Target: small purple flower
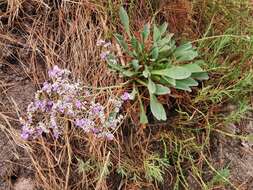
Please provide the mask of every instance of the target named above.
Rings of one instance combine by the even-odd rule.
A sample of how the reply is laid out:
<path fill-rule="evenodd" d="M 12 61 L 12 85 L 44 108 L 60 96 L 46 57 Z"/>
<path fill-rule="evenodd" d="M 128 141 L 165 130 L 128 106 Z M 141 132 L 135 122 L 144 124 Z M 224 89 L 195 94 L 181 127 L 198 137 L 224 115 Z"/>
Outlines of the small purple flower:
<path fill-rule="evenodd" d="M 21 132 L 21 137 L 23 140 L 27 140 L 30 136 L 30 134 L 26 132 L 21 131 L 23 132 Z"/>
<path fill-rule="evenodd" d="M 53 128 L 57 128 L 57 124 L 56 119 L 54 115 L 51 115 L 50 118 L 50 126 L 51 124 L 50 128 L 55 129 Z"/>
<path fill-rule="evenodd" d="M 83 108 L 82 107 L 82 104 L 80 100 L 77 100 L 75 103 L 76 107 L 79 109 Z"/>
<path fill-rule="evenodd" d="M 74 117 L 75 115 L 75 114 L 74 110 L 70 109 L 67 110 L 67 115 Z"/>
<path fill-rule="evenodd" d="M 41 136 L 43 133 L 44 132 L 42 128 L 36 128 L 36 134 L 37 136 Z"/>
<path fill-rule="evenodd" d="M 59 130 L 56 128 L 54 129 L 53 130 L 53 135 L 55 139 L 58 139 L 60 134 Z"/>
<path fill-rule="evenodd" d="M 50 100 L 50 101 L 47 102 L 45 110 L 47 112 L 51 110 L 53 106 L 54 102 Z"/>
<path fill-rule="evenodd" d="M 36 100 L 34 103 L 34 104 L 36 108 L 36 109 L 40 109 L 42 103 L 41 100 Z"/>
<path fill-rule="evenodd" d="M 114 135 L 110 133 L 105 133 L 105 136 L 107 140 L 112 141 L 114 139 Z"/>
<path fill-rule="evenodd" d="M 26 140 L 33 134 L 33 130 L 30 128 L 29 127 L 29 126 L 25 124 L 25 125 L 22 126 L 21 138 L 25 140 Z"/>
<path fill-rule="evenodd" d="M 57 108 L 57 109 L 60 113 L 64 113 L 66 106 L 67 103 L 66 102 L 58 101 Z"/>
<path fill-rule="evenodd" d="M 91 129 L 94 134 L 97 134 L 102 131 L 98 128 L 93 128 Z"/>
<path fill-rule="evenodd" d="M 32 124 L 33 120 L 33 115 L 29 113 L 27 115 L 27 122 L 26 120 L 27 124 Z"/>
<path fill-rule="evenodd" d="M 106 43 L 104 42 L 106 41 L 99 39 L 96 44 L 96 46 L 101 46 Z"/>
<path fill-rule="evenodd" d="M 46 100 L 40 101 L 42 100 L 36 100 L 34 104 L 35 104 L 36 109 L 39 109 L 43 111 L 46 109 L 47 104 Z"/>
<path fill-rule="evenodd" d="M 76 119 L 75 124 L 76 126 L 81 127 L 83 126 L 85 122 L 84 119 Z"/>
<path fill-rule="evenodd" d="M 52 88 L 51 84 L 47 83 L 49 82 L 44 82 L 42 89 L 42 91 L 49 93 L 51 92 Z"/>
<path fill-rule="evenodd" d="M 102 111 L 104 110 L 103 106 L 98 103 L 94 104 L 91 106 L 92 113 L 98 115 L 99 115 L 104 112 Z"/>
<path fill-rule="evenodd" d="M 53 84 L 52 87 L 52 91 L 57 92 L 58 91 L 60 87 L 59 82 L 58 84 L 57 82 Z"/>
<path fill-rule="evenodd" d="M 85 128 L 90 127 L 94 125 L 94 122 L 89 119 L 76 119 L 75 124 L 77 126 L 84 129 Z"/>
<path fill-rule="evenodd" d="M 121 97 L 122 100 L 125 101 L 130 100 L 132 98 L 130 94 L 128 92 L 124 92 L 124 93 Z"/>
<path fill-rule="evenodd" d="M 103 60 L 105 60 L 108 56 L 110 53 L 110 51 L 104 51 L 106 52 L 102 52 L 100 55 L 100 58 Z"/>
<path fill-rule="evenodd" d="M 49 72 L 48 73 L 50 78 L 52 78 L 56 77 L 60 74 L 62 70 L 56 65 L 52 68 L 54 69 L 49 70 Z"/>
<path fill-rule="evenodd" d="M 34 105 L 34 102 L 32 102 L 28 105 L 27 110 L 28 113 L 33 113 L 33 112 L 37 111 L 38 108 Z"/>
<path fill-rule="evenodd" d="M 118 121 L 114 120 L 109 122 L 109 126 L 108 127 L 112 129 L 115 129 L 117 126 L 117 122 Z"/>
<path fill-rule="evenodd" d="M 84 91 L 84 96 L 91 96 L 90 92 L 87 90 Z"/>

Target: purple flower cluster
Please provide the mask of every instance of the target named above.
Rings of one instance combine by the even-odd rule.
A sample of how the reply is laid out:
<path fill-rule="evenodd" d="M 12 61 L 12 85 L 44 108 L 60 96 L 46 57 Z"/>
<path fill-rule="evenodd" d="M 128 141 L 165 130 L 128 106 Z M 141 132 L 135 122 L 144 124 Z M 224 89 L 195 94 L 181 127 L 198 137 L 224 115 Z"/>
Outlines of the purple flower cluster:
<path fill-rule="evenodd" d="M 96 45 L 103 48 L 104 49 L 106 49 L 100 54 L 100 58 L 103 60 L 107 60 L 109 56 L 111 53 L 111 51 L 107 49 L 112 45 L 111 42 L 107 42 L 103 40 L 102 41 L 101 39 L 97 41 Z"/>
<path fill-rule="evenodd" d="M 64 69 L 55 66 L 48 73 L 51 81 L 44 83 L 42 88 L 35 93 L 35 100 L 28 105 L 27 110 L 27 114 L 25 119 L 21 118 L 20 120 L 22 127 L 21 137 L 25 140 L 38 137 L 44 134 L 52 133 L 56 139 L 60 137 L 64 129 L 64 121 L 71 121 L 75 127 L 82 129 L 86 133 L 90 133 L 99 138 L 105 138 L 109 140 L 113 140 L 113 133 L 124 117 L 119 114 L 123 102 L 130 99 L 130 95 L 128 93 L 124 93 L 121 98 L 114 98 L 110 100 L 108 105 L 112 105 L 113 109 L 108 113 L 106 108 L 100 103 L 95 101 L 91 93 L 83 88 L 80 82 L 76 82 L 71 78 L 69 70 Z"/>

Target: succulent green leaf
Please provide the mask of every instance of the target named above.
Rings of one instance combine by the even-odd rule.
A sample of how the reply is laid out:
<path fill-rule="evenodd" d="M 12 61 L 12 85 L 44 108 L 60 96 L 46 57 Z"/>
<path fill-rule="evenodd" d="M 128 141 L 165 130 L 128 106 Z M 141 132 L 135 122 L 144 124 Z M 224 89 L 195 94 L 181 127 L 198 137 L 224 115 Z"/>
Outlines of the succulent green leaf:
<path fill-rule="evenodd" d="M 171 47 L 170 48 L 171 43 L 170 45 L 171 37 L 172 36 L 167 36 L 163 38 L 157 42 L 158 45 L 161 49 L 165 49 L 163 48 L 167 45 L 170 49 Z"/>
<path fill-rule="evenodd" d="M 203 70 L 198 64 L 194 63 L 190 64 L 188 64 L 181 66 L 183 67 L 190 71 L 192 73 L 204 72 L 203 71 Z"/>
<path fill-rule="evenodd" d="M 110 63 L 112 62 L 109 60 L 107 62 L 110 68 L 115 71 L 120 71 L 121 73 L 124 69 L 121 65 L 117 64 Z"/>
<path fill-rule="evenodd" d="M 131 77 L 135 75 L 136 73 L 132 71 L 127 70 L 123 70 L 122 73 L 123 75 L 127 77 Z"/>
<path fill-rule="evenodd" d="M 150 103 L 151 111 L 154 116 L 157 120 L 161 120 L 165 121 L 167 119 L 165 110 L 163 106 L 157 99 L 155 95 L 151 94 L 150 95 Z"/>
<path fill-rule="evenodd" d="M 135 75 L 137 73 L 129 70 L 126 70 L 122 65 L 116 64 L 111 63 L 110 60 L 107 62 L 109 66 L 112 70 L 120 72 L 121 74 L 127 77 L 131 77 Z"/>
<path fill-rule="evenodd" d="M 131 40 L 131 44 L 134 49 L 137 53 L 137 55 L 142 53 L 143 49 L 142 44 L 134 37 L 132 37 Z"/>
<path fill-rule="evenodd" d="M 138 40 L 134 37 L 132 37 L 131 40 L 131 44 L 133 48 L 137 51 L 138 51 Z"/>
<path fill-rule="evenodd" d="M 174 79 L 183 79 L 187 78 L 191 76 L 191 72 L 184 68 L 179 66 L 177 66 L 167 69 L 167 71 L 166 76 L 167 76 Z"/>
<path fill-rule="evenodd" d="M 198 86 L 198 82 L 190 77 L 189 78 L 181 80 L 179 80 L 177 81 L 183 83 L 187 86 Z"/>
<path fill-rule="evenodd" d="M 160 82 L 161 78 L 161 76 L 155 75 L 151 75 L 151 78 L 152 80 Z"/>
<path fill-rule="evenodd" d="M 142 33 L 142 37 L 144 42 L 148 39 L 150 32 L 150 26 L 148 23 L 144 25 L 144 28 Z"/>
<path fill-rule="evenodd" d="M 157 70 L 153 70 L 151 73 L 151 74 L 165 76 L 169 77 L 173 79 L 185 79 L 191 76 L 191 72 L 186 69 L 186 68 L 179 66 L 175 66 L 167 69 Z"/>
<path fill-rule="evenodd" d="M 154 94 L 156 91 L 156 85 L 149 77 L 148 82 L 148 86 L 147 86 L 150 93 L 150 94 Z"/>
<path fill-rule="evenodd" d="M 165 76 L 161 77 L 169 84 L 173 85 L 171 86 L 176 86 L 176 80 Z"/>
<path fill-rule="evenodd" d="M 143 76 L 146 78 L 149 78 L 151 74 L 147 66 L 145 64 L 145 68 L 143 72 Z"/>
<path fill-rule="evenodd" d="M 129 21 L 129 18 L 127 13 L 125 9 L 122 7 L 120 7 L 119 15 L 120 17 L 121 22 L 124 27 L 125 30 L 130 37 Z"/>
<path fill-rule="evenodd" d="M 123 49 L 125 52 L 128 52 L 128 46 L 126 42 L 125 41 L 123 36 L 119 34 L 116 34 L 114 35 L 116 39 L 119 44 Z"/>
<path fill-rule="evenodd" d="M 164 86 L 160 84 L 156 84 L 156 90 L 155 94 L 158 95 L 162 95 L 169 94 L 171 92 L 169 88 Z"/>
<path fill-rule="evenodd" d="M 143 124 L 147 124 L 148 123 L 148 119 L 144 109 L 144 108 L 143 104 L 140 99 L 140 123 Z"/>
<path fill-rule="evenodd" d="M 134 100 L 136 96 L 137 92 L 136 87 L 134 85 L 132 92 L 130 94 L 132 100 Z"/>
<path fill-rule="evenodd" d="M 184 90 L 190 92 L 191 92 L 191 88 L 186 84 L 183 82 L 179 80 L 178 81 L 177 79 L 175 88 L 177 89 Z"/>
<path fill-rule="evenodd" d="M 189 42 L 184 44 L 183 44 L 178 47 L 176 51 L 181 52 L 190 51 L 188 50 L 193 50 L 193 47 L 191 43 Z"/>
<path fill-rule="evenodd" d="M 177 59 L 177 61 L 190 61 L 197 57 L 198 55 L 197 51 L 193 48 L 191 43 L 187 43 L 182 45 L 177 48 L 176 49 L 174 53 L 174 54 Z"/>
<path fill-rule="evenodd" d="M 152 59 L 155 60 L 158 58 L 159 53 L 159 49 L 156 45 L 153 49 L 151 55 L 152 53 Z"/>
<path fill-rule="evenodd" d="M 159 25 L 159 30 L 161 34 L 161 36 L 166 32 L 168 25 L 168 24 L 169 23 L 165 22 L 160 26 Z"/>
<path fill-rule="evenodd" d="M 201 60 L 198 60 L 194 61 L 194 64 L 196 64 L 200 66 L 204 65 L 208 65 L 207 64 L 204 60 L 199 59 Z"/>
<path fill-rule="evenodd" d="M 199 80 L 208 80 L 209 78 L 208 74 L 205 72 L 200 72 L 198 73 L 194 73 L 190 76 L 193 78 Z"/>
<path fill-rule="evenodd" d="M 140 67 L 139 62 L 137 59 L 133 59 L 130 63 L 130 65 L 135 69 L 133 70 L 138 71 Z"/>
<path fill-rule="evenodd" d="M 154 42 L 158 41 L 159 39 L 160 41 L 161 35 L 160 31 L 155 24 L 154 25 L 153 34 L 153 38 Z"/>

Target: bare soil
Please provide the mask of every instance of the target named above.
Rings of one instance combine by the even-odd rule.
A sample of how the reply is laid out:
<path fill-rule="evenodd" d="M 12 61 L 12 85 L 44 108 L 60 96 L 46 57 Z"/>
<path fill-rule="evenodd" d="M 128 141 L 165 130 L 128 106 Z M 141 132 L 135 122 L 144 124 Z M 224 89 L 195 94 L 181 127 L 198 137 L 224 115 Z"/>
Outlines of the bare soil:
<path fill-rule="evenodd" d="M 0 113 L 4 115 L 5 119 L 10 123 L 12 127 L 19 131 L 20 125 L 19 127 L 18 118 L 19 113 L 25 113 L 26 108 L 29 103 L 33 98 L 35 92 L 35 88 L 32 83 L 24 72 L 20 65 L 15 64 L 11 65 L 7 63 L 7 65 L 5 64 L 0 65 Z M 21 185 L 19 189 L 18 184 L 21 184 L 20 179 L 26 180 L 27 181 L 32 172 L 29 160 L 22 148 L 17 146 L 10 135 L 7 132 L 10 126 L 7 123 L 3 118 L 0 118 L 0 124 L 3 126 L 0 135 L 0 190 L 14 189 L 18 189 L 22 190 Z M 26 188 L 27 190 L 30 188 Z"/>

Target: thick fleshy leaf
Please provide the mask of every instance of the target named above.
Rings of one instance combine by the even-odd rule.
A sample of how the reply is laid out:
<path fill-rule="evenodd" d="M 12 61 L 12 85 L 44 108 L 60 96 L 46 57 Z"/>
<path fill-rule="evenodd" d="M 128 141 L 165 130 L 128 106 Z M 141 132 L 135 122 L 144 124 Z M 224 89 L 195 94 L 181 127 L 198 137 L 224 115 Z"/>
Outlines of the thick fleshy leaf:
<path fill-rule="evenodd" d="M 161 120 L 165 121 L 167 119 L 165 110 L 163 106 L 157 99 L 155 96 L 156 95 L 150 94 L 150 103 L 151 111 L 154 116 L 157 120 Z"/>
<path fill-rule="evenodd" d="M 129 22 L 129 18 L 127 13 L 125 9 L 122 7 L 120 7 L 119 15 L 120 17 L 121 22 L 124 27 L 125 30 L 128 34 L 130 36 Z"/>
<path fill-rule="evenodd" d="M 111 62 L 109 59 L 107 62 L 109 66 L 112 70 L 117 71 L 121 74 L 127 77 L 131 77 L 135 75 L 137 73 L 126 69 L 121 65 L 112 63 Z"/>
<path fill-rule="evenodd" d="M 155 46 L 152 51 L 151 53 L 152 55 L 152 59 L 155 60 L 158 58 L 159 52 L 159 48 L 156 46 Z"/>
<path fill-rule="evenodd" d="M 144 25 L 144 28 L 142 33 L 142 37 L 144 42 L 148 39 L 150 32 L 150 26 L 148 23 Z"/>
<path fill-rule="evenodd" d="M 203 71 L 203 70 L 198 64 L 194 63 L 192 64 L 188 64 L 181 66 L 183 67 L 190 71 L 192 73 L 204 72 Z"/>
<path fill-rule="evenodd" d="M 168 23 L 164 22 L 160 27 L 159 25 L 159 31 L 160 29 L 161 36 L 166 32 L 168 25 Z"/>
<path fill-rule="evenodd" d="M 140 69 L 139 61 L 137 59 L 133 59 L 130 63 L 130 65 L 135 69 L 133 70 L 138 71 L 139 67 Z"/>
<path fill-rule="evenodd" d="M 191 72 L 187 70 L 187 69 L 180 66 L 175 66 L 167 69 L 159 70 L 155 70 L 151 72 L 151 74 L 165 76 L 169 77 L 173 79 L 185 79 L 191 76 Z"/>
<path fill-rule="evenodd" d="M 183 85 L 183 83 L 187 86 L 198 86 L 198 82 L 190 77 L 190 78 L 185 79 L 181 80 L 177 80 L 177 82 L 181 82 Z"/>
<path fill-rule="evenodd" d="M 135 51 L 139 54 L 141 54 L 143 50 L 141 43 L 134 37 L 132 37 L 131 40 L 131 44 Z"/>
<path fill-rule="evenodd" d="M 156 85 L 149 77 L 148 82 L 148 89 L 150 93 L 150 94 L 154 94 L 156 91 Z"/>
<path fill-rule="evenodd" d="M 162 51 L 164 47 L 166 44 L 170 49 L 170 45 L 172 44 L 170 44 L 172 35 L 167 35 L 167 36 L 163 38 L 157 42 L 158 45 L 161 49 Z"/>
<path fill-rule="evenodd" d="M 132 71 L 127 70 L 123 70 L 122 73 L 124 76 L 131 77 L 135 75 L 136 73 Z"/>
<path fill-rule="evenodd" d="M 132 100 L 134 100 L 136 96 L 137 92 L 136 88 L 135 87 L 134 85 L 132 92 L 130 93 L 131 99 Z"/>
<path fill-rule="evenodd" d="M 205 72 L 200 72 L 198 73 L 194 73 L 190 76 L 193 78 L 199 80 L 208 80 L 209 78 L 208 74 Z"/>
<path fill-rule="evenodd" d="M 148 123 L 148 119 L 144 109 L 144 107 L 141 101 L 140 102 L 140 123 L 143 124 L 147 124 Z"/>
<path fill-rule="evenodd" d="M 145 68 L 143 72 L 143 76 L 146 78 L 149 78 L 151 74 L 150 75 L 150 71 L 149 71 L 147 66 L 145 64 Z"/>
<path fill-rule="evenodd" d="M 131 40 L 131 44 L 133 48 L 137 51 L 139 51 L 138 48 L 138 40 L 134 37 L 132 37 Z"/>
<path fill-rule="evenodd" d="M 183 82 L 179 80 L 178 81 L 177 79 L 175 88 L 177 89 L 184 90 L 190 92 L 191 92 L 191 88 Z"/>
<path fill-rule="evenodd" d="M 110 60 L 107 61 L 107 62 L 110 68 L 115 71 L 120 71 L 121 73 L 124 69 L 121 65 L 117 64 L 115 64 Z"/>
<path fill-rule="evenodd" d="M 160 41 L 161 35 L 160 31 L 155 24 L 154 25 L 153 34 L 153 38 L 154 42 L 158 41 L 159 39 Z"/>
<path fill-rule="evenodd" d="M 197 51 L 193 48 L 191 43 L 187 43 L 182 45 L 177 48 L 176 49 L 174 53 L 174 54 L 177 59 L 177 61 L 190 61 L 197 57 L 198 55 Z"/>
<path fill-rule="evenodd" d="M 162 95 L 169 94 L 171 92 L 169 88 L 160 84 L 156 84 L 156 90 L 155 94 L 158 95 Z"/>
<path fill-rule="evenodd" d="M 124 51 L 128 52 L 128 46 L 126 42 L 125 41 L 123 36 L 119 34 L 116 34 L 114 35 L 117 41 L 121 47 L 122 47 Z"/>
<path fill-rule="evenodd" d="M 166 76 L 167 76 L 174 79 L 184 79 L 190 77 L 191 73 L 191 72 L 184 68 L 179 66 L 174 66 L 176 67 L 169 68 L 167 71 Z"/>
<path fill-rule="evenodd" d="M 162 77 L 167 83 L 173 85 L 171 86 L 176 86 L 176 80 L 165 76 L 166 77 Z"/>

